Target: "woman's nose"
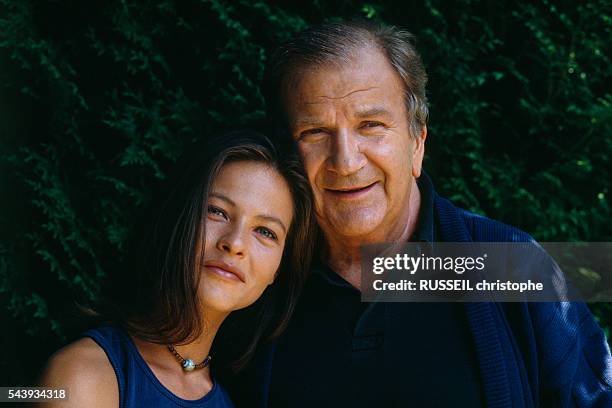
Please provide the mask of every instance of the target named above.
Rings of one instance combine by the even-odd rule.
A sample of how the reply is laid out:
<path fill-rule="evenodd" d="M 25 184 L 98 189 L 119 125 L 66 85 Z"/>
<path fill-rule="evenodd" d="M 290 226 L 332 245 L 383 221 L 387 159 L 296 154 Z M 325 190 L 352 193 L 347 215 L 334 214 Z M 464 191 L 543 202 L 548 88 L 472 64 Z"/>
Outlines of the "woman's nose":
<path fill-rule="evenodd" d="M 245 243 L 244 234 L 241 228 L 230 228 L 226 233 L 221 236 L 217 243 L 217 248 L 223 252 L 232 255 L 239 256 L 243 256 L 246 254 L 245 247 Z"/>

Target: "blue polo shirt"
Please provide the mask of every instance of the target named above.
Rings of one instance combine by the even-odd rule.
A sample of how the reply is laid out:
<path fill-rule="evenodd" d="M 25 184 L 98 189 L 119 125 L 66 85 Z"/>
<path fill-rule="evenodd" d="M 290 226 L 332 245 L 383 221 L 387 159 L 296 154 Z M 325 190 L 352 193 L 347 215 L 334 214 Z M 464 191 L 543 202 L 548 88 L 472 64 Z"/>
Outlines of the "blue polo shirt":
<path fill-rule="evenodd" d="M 408 406 L 413 407 L 485 407 L 483 390 L 473 337 L 470 331 L 465 308 L 459 303 L 362 303 L 360 292 L 326 266 L 318 264 L 307 283 L 288 329 L 278 341 L 273 359 L 268 399 L 270 407 L 380 407 Z M 421 206 L 417 229 L 411 240 L 433 242 L 438 234 L 439 225 L 434 216 L 433 188 L 429 179 L 425 176 L 419 179 Z"/>

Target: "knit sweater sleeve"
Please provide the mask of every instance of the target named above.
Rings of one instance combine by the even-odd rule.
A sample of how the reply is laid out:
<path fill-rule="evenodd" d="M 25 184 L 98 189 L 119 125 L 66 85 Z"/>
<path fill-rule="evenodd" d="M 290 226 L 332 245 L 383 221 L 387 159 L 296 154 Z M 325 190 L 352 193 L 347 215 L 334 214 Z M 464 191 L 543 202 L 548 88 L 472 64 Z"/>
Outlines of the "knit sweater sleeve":
<path fill-rule="evenodd" d="M 586 305 L 581 302 L 551 302 L 549 303 L 531 303 L 529 307 L 535 333 L 540 371 L 539 377 L 542 403 L 544 407 L 612 407 L 612 357 L 604 334 Z"/>
<path fill-rule="evenodd" d="M 612 407 L 612 359 L 606 338 L 587 306 L 582 302 L 535 302 L 527 303 L 535 340 L 538 369 L 537 384 L 540 402 L 543 407 L 584 407 L 595 408 Z M 463 210 L 461 214 L 472 239 L 481 242 L 536 242 L 533 238 L 522 231 L 504 224 Z"/>

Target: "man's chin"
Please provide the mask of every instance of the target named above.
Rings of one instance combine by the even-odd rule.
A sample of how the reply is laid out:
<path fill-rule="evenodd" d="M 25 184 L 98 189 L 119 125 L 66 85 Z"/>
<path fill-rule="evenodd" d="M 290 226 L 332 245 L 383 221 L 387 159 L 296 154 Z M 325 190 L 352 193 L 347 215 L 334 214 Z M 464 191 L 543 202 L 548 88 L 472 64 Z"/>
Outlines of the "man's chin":
<path fill-rule="evenodd" d="M 370 218 L 364 219 L 344 219 L 334 220 L 333 224 L 328 228 L 324 228 L 324 230 L 329 239 L 351 242 L 355 244 L 367 244 L 384 241 L 384 234 L 377 234 L 381 223 L 377 220 Z"/>

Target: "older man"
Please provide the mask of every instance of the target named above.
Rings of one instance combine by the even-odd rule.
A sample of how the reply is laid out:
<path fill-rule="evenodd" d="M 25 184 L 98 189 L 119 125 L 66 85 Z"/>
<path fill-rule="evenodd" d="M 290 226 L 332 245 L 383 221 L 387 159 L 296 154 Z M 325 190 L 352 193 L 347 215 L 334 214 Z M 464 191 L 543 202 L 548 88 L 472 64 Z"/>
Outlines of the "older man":
<path fill-rule="evenodd" d="M 324 236 L 317 266 L 308 282 L 287 332 L 273 345 L 260 354 L 246 373 L 236 383 L 238 400 L 244 397 L 245 405 L 280 407 L 386 407 L 390 406 L 457 407 L 612 406 L 610 356 L 603 334 L 583 304 L 559 303 L 536 304 L 454 303 L 362 303 L 360 295 L 360 247 L 373 243 L 411 241 L 521 241 L 530 239 L 525 233 L 460 209 L 438 195 L 422 169 L 427 129 L 426 75 L 421 59 L 411 43 L 411 35 L 396 28 L 359 23 L 337 23 L 310 28 L 280 47 L 269 62 L 267 90 L 271 118 L 281 121 L 295 142 L 314 194 L 317 220 Z"/>

